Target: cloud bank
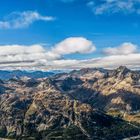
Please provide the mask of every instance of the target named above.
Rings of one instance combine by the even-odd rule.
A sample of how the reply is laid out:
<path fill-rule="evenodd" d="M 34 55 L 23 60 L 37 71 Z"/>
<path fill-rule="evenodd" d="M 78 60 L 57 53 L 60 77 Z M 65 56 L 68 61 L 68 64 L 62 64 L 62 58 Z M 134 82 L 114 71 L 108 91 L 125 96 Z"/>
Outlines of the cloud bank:
<path fill-rule="evenodd" d="M 100 57 L 94 58 L 94 53 L 93 53 L 96 49 L 96 47 L 93 43 L 93 42 L 83 37 L 69 37 L 71 38 L 67 38 L 51 47 L 48 51 L 43 45 L 39 44 L 32 45 L 28 46 L 24 45 L 1 45 L 0 48 L 0 69 L 15 69 L 38 70 L 42 70 L 63 69 L 78 69 L 88 67 L 96 67 L 113 68 L 117 67 L 121 65 L 125 65 L 129 67 L 134 69 L 136 68 L 140 68 L 140 53 L 138 49 L 138 46 L 129 42 L 122 43 L 122 44 L 116 47 L 110 47 L 103 50 L 103 52 L 104 56 Z M 78 60 L 76 59 L 65 59 L 65 56 L 71 54 L 75 54 L 73 53 L 78 53 L 82 55 L 92 53 L 93 55 L 93 57 L 89 59 Z"/>
<path fill-rule="evenodd" d="M 25 28 L 29 26 L 35 22 L 38 21 L 51 21 L 55 20 L 55 18 L 51 16 L 43 16 L 37 12 L 35 11 L 26 11 L 22 12 L 14 12 L 10 14 L 2 20 L 0 20 L 0 29 L 14 29 Z"/>
<path fill-rule="evenodd" d="M 30 69 L 34 68 L 37 69 L 53 69 L 51 68 L 57 69 L 58 65 L 63 67 L 63 65 L 66 66 L 68 65 L 69 66 L 75 62 L 79 62 L 76 60 L 64 60 L 62 59 L 65 55 L 77 53 L 81 54 L 85 54 L 94 52 L 96 48 L 94 44 L 90 41 L 85 38 L 81 37 L 70 37 L 72 38 L 68 38 L 53 46 L 48 50 L 45 49 L 45 47 L 39 44 L 32 45 L 28 46 L 22 45 L 8 45 L 0 46 L 0 69 L 7 69 L 5 68 L 12 69 L 21 69 L 19 68 Z"/>

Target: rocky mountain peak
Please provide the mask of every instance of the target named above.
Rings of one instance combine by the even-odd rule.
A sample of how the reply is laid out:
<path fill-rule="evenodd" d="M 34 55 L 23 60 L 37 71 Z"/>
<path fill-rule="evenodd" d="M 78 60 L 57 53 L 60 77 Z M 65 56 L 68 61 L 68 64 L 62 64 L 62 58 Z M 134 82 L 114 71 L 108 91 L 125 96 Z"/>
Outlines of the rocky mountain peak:
<path fill-rule="evenodd" d="M 118 68 L 114 70 L 109 73 L 110 77 L 114 77 L 115 75 L 115 77 L 121 79 L 119 78 L 124 78 L 132 71 L 125 66 L 122 66 L 118 67 Z"/>
<path fill-rule="evenodd" d="M 115 70 L 122 72 L 126 72 L 131 71 L 125 66 L 121 66 L 119 67 Z"/>

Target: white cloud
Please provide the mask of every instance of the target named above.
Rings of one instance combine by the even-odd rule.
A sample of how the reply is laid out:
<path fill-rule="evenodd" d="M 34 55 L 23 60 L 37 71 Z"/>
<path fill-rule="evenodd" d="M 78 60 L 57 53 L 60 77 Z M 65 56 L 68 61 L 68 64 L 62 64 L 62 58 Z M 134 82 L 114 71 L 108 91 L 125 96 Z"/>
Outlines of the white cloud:
<path fill-rule="evenodd" d="M 77 1 L 82 1 L 86 5 L 91 8 L 91 9 L 95 15 L 109 14 L 120 13 L 129 14 L 133 13 L 140 14 L 140 0 L 54 0 L 57 1 L 65 3 L 71 3 Z"/>
<path fill-rule="evenodd" d="M 7 68 L 17 69 L 22 68 L 26 69 L 43 68 L 58 68 L 63 67 L 61 68 L 72 66 L 72 64 L 80 62 L 76 60 L 64 60 L 62 59 L 64 55 L 76 53 L 82 53 L 80 54 L 90 53 L 94 51 L 95 51 L 95 47 L 92 42 L 82 37 L 74 37 L 72 38 L 68 38 L 61 42 L 57 44 L 49 50 L 46 50 L 42 45 L 38 44 L 33 45 L 29 46 L 23 45 L 8 45 L 0 46 L 0 69 Z"/>
<path fill-rule="evenodd" d="M 135 53 L 137 52 L 137 45 L 135 45 L 131 43 L 127 42 L 129 43 L 124 43 L 117 47 L 112 48 L 110 47 L 103 50 L 104 53 L 108 55 L 125 55 Z"/>
<path fill-rule="evenodd" d="M 55 18 L 51 16 L 43 16 L 38 13 L 39 12 L 33 11 L 25 11 L 23 12 L 14 12 L 9 15 L 2 20 L 0 22 L 0 28 L 3 29 L 13 29 L 24 28 L 30 26 L 33 22 L 41 20 L 42 21 L 51 21 L 55 20 Z"/>
<path fill-rule="evenodd" d="M 74 53 L 78 53 L 82 54 L 94 52 L 96 49 L 95 45 L 91 42 L 93 41 L 86 40 L 88 39 L 81 37 L 71 37 L 69 38 L 68 38 L 57 44 L 56 44 L 52 50 L 52 52 L 57 54 L 64 55 Z"/>
<path fill-rule="evenodd" d="M 97 67 L 112 68 L 110 69 L 117 67 L 121 66 L 119 65 L 124 65 L 128 67 L 133 69 L 138 68 L 140 68 L 140 53 L 136 54 L 132 54 L 124 55 L 118 55 L 108 56 L 96 59 L 87 60 L 83 62 L 82 61 L 82 66 L 89 67 Z"/>
<path fill-rule="evenodd" d="M 121 65 L 125 65 L 129 67 L 130 68 L 140 68 L 140 53 L 135 51 L 139 48 L 135 45 L 131 43 L 123 43 L 119 46 L 114 48 L 107 48 L 108 51 L 106 51 L 107 56 L 88 59 L 87 60 L 83 59 L 84 60 L 68 59 L 64 59 L 64 55 L 76 53 L 81 53 L 81 54 L 94 52 L 95 48 L 95 47 L 92 42 L 84 38 L 80 37 L 76 37 L 72 38 L 68 38 L 62 41 L 54 46 L 50 49 L 49 50 L 45 49 L 42 45 L 38 44 L 33 45 L 29 46 L 23 45 L 8 45 L 0 46 L 0 69 L 27 69 L 34 70 L 38 69 L 38 70 L 65 69 L 78 69 L 88 67 L 96 67 L 113 68 L 117 67 Z"/>
<path fill-rule="evenodd" d="M 78 69 L 88 67 L 95 67 L 112 68 L 110 69 L 118 67 L 121 65 L 124 65 L 128 67 L 133 69 L 140 68 L 140 52 L 137 51 L 138 46 L 128 42 L 126 43 L 122 43 L 120 46 L 112 48 L 107 48 L 104 50 L 107 55 L 109 55 L 110 56 L 98 57 L 93 59 L 81 60 L 56 60 L 49 64 L 49 68 L 52 69 Z"/>
<path fill-rule="evenodd" d="M 106 0 L 100 1 L 90 0 L 87 4 L 87 6 L 91 8 L 94 13 L 94 14 L 99 15 L 107 13 L 109 14 L 122 12 L 123 13 L 127 14 L 130 13 L 135 13 L 139 14 L 140 1 L 138 0 L 125 0 L 127 1 L 123 0 Z"/>
<path fill-rule="evenodd" d="M 23 54 L 38 53 L 43 53 L 45 50 L 41 47 L 43 46 L 39 45 L 35 44 L 37 45 L 27 46 L 29 47 L 22 45 L 10 45 L 0 46 L 0 56 L 11 55 Z"/>
<path fill-rule="evenodd" d="M 5 64 L 12 63 L 16 63 L 17 61 L 17 63 L 21 62 L 19 63 L 26 62 L 33 62 L 46 57 L 45 50 L 41 45 L 36 44 L 36 45 L 27 46 L 17 45 L 12 45 L 0 46 L 0 63 L 2 64 L 7 63 Z"/>
<path fill-rule="evenodd" d="M 112 69 L 118 67 L 122 65 L 127 66 L 129 68 L 136 69 L 136 68 L 140 69 L 140 54 L 129 54 L 127 55 L 116 55 L 97 58 L 84 60 L 77 60 L 73 59 L 63 60 L 65 59 L 61 60 L 55 60 L 50 62 L 52 63 L 46 63 L 46 69 L 78 69 L 90 67 L 92 68 L 93 67 L 97 67 L 108 68 Z"/>

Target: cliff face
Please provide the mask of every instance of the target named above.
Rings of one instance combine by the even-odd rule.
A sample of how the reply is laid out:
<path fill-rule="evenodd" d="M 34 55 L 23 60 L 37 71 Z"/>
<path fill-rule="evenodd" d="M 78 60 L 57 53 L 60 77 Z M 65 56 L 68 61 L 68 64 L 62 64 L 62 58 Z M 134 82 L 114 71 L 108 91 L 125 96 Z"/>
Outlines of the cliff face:
<path fill-rule="evenodd" d="M 0 137 L 6 137 L 20 139 L 55 139 L 59 138 L 64 139 L 101 139 L 103 138 L 107 140 L 117 139 L 121 139 L 125 137 L 138 135 L 140 131 L 139 126 L 134 126 L 119 118 L 110 116 L 111 115 L 116 116 L 117 113 L 118 116 L 123 114 L 122 118 L 128 119 L 128 117 L 134 117 L 136 118 L 132 120 L 138 122 L 138 119 L 136 119 L 140 107 L 139 88 L 139 79 L 140 75 L 139 72 L 135 72 L 131 71 L 124 67 L 121 67 L 115 70 L 93 69 L 84 69 L 80 71 L 74 71 L 68 74 L 59 74 L 54 76 L 50 78 L 42 79 L 13 79 L 6 81 L 1 82 L 1 85 L 4 90 L 1 92 L 0 99 Z"/>

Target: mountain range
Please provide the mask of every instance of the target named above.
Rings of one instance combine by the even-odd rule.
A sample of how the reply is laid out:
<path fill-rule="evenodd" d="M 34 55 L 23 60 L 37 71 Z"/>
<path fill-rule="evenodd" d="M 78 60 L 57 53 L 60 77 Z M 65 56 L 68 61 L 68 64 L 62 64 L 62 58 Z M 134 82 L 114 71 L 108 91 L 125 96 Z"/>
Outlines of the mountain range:
<path fill-rule="evenodd" d="M 62 71 L 33 71 L 19 70 L 0 70 L 0 79 L 3 80 L 8 80 L 14 78 L 28 77 L 29 78 L 43 78 L 48 77 L 57 73 L 58 73 Z"/>
<path fill-rule="evenodd" d="M 15 76 L 11 78 L 2 78 L 0 82 L 0 137 L 5 138 L 21 140 L 85 140 L 120 140 L 127 139 L 131 137 L 135 137 L 139 139 L 140 131 L 140 71 L 133 71 L 124 66 L 119 66 L 121 67 L 111 70 L 100 68 L 86 68 L 79 70 L 74 70 L 68 73 L 60 73 L 54 74 L 54 73 L 41 77 L 33 73 L 31 77 L 26 75 L 15 78 Z"/>

